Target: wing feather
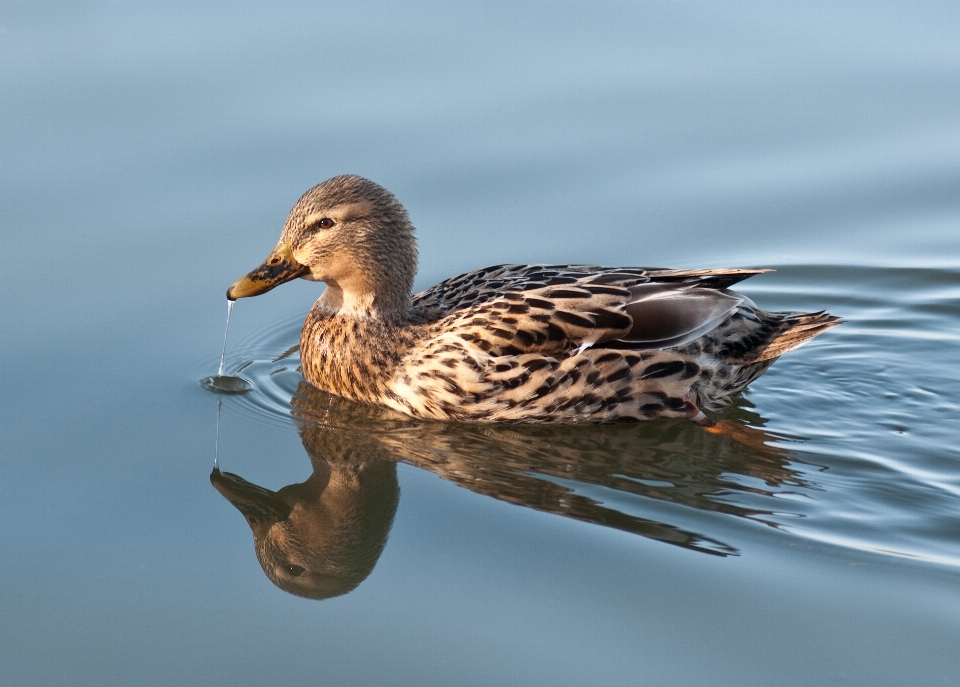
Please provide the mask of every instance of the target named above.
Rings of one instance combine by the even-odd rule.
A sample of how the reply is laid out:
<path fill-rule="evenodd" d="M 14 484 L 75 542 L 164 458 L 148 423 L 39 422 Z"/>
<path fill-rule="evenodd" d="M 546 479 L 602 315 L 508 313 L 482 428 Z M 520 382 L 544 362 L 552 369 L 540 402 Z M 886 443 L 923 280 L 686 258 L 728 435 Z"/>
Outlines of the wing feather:
<path fill-rule="evenodd" d="M 746 301 L 742 296 L 704 284 L 701 278 L 708 274 L 714 278 L 718 271 L 670 272 L 676 278 L 672 281 L 637 281 L 643 278 L 639 270 L 609 270 L 608 277 L 615 271 L 623 286 L 604 278 L 600 284 L 594 272 L 558 268 L 554 270 L 526 271 L 523 284 L 512 284 L 506 291 L 488 294 L 484 300 L 452 311 L 436 323 L 441 331 L 455 335 L 492 356 L 532 353 L 558 355 L 566 351 L 601 345 L 612 345 L 617 348 L 662 349 L 683 345 L 709 332 L 731 316 Z M 546 277 L 580 275 L 576 281 L 540 286 L 546 272 Z M 501 267 L 492 274 L 499 283 L 504 276 Z M 719 278 L 733 277 L 722 273 Z M 534 275 L 542 281 L 531 281 Z"/>
<path fill-rule="evenodd" d="M 447 314 L 484 302 L 503 293 L 513 291 L 519 292 L 564 284 L 591 284 L 597 286 L 609 285 L 613 288 L 627 288 L 640 284 L 653 282 L 697 284 L 716 289 L 726 288 L 750 276 L 772 271 L 768 269 L 736 268 L 685 270 L 641 267 L 615 268 L 587 265 L 523 265 L 508 264 L 492 266 L 460 275 L 443 281 L 413 297 L 413 303 L 416 308 L 441 311 Z"/>
<path fill-rule="evenodd" d="M 620 340 L 637 344 L 636 348 L 667 348 L 685 344 L 709 332 L 731 316 L 744 302 L 743 298 L 731 292 L 699 287 L 699 285 L 650 283 L 635 286 L 630 289 L 632 299 L 624 306 L 634 325 Z"/>

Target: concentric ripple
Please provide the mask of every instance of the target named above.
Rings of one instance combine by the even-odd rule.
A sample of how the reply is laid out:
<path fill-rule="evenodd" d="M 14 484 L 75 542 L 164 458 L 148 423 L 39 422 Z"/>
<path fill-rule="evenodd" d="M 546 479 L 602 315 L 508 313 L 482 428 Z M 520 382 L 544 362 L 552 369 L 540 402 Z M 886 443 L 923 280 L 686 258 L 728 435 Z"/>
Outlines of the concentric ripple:
<path fill-rule="evenodd" d="M 305 313 L 287 315 L 275 321 L 262 322 L 233 338 L 227 347 L 226 373 L 220 380 L 223 384 L 217 384 L 218 376 L 207 377 L 200 380 L 201 386 L 215 393 L 235 394 L 239 397 L 232 400 L 243 414 L 253 419 L 270 424 L 289 424 L 292 407 L 291 401 L 301 381 L 299 351 L 299 335 Z M 235 386 L 243 389 L 239 391 L 224 391 Z"/>

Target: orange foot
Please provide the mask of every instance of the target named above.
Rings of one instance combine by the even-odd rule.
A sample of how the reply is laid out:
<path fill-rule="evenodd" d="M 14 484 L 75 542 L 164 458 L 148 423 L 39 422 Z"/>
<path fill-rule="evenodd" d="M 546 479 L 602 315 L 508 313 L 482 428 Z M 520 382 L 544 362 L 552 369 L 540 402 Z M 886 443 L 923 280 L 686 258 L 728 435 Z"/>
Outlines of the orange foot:
<path fill-rule="evenodd" d="M 780 450 L 771 446 L 767 443 L 775 438 L 762 430 L 730 420 L 724 420 L 714 421 L 709 418 L 691 402 L 688 400 L 688 411 L 690 419 L 701 426 L 707 432 L 715 435 L 727 437 L 745 446 L 762 452 L 779 454 Z"/>
<path fill-rule="evenodd" d="M 767 444 L 772 438 L 771 436 L 761 430 L 729 420 L 720 420 L 709 426 L 704 426 L 705 431 L 715 435 L 726 436 L 741 444 L 759 451 L 770 453 L 779 453 L 778 449 Z"/>

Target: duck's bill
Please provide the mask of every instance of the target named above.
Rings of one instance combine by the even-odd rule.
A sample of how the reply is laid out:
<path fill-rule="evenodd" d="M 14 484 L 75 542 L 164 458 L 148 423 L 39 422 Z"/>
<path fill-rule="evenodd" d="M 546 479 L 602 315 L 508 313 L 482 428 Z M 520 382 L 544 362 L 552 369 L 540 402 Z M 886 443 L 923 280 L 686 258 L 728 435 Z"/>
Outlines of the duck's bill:
<path fill-rule="evenodd" d="M 308 272 L 308 268 L 297 262 L 289 245 L 285 243 L 280 243 L 260 266 L 229 286 L 226 293 L 228 299 L 233 300 L 262 294 L 281 284 L 302 276 Z"/>

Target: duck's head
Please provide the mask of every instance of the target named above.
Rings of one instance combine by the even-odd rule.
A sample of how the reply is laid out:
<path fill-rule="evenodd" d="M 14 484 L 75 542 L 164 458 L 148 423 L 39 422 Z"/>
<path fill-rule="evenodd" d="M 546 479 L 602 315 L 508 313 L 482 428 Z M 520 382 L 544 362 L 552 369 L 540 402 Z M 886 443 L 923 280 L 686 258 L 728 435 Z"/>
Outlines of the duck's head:
<path fill-rule="evenodd" d="M 299 277 L 328 284 L 322 301 L 332 309 L 358 313 L 403 314 L 408 311 L 417 264 L 417 252 L 413 226 L 405 209 L 389 191 L 362 177 L 347 175 L 332 178 L 316 186 L 303 195 L 290 212 L 277 246 L 261 265 L 228 287 L 227 298 L 231 300 L 262 294 L 283 283 Z"/>

